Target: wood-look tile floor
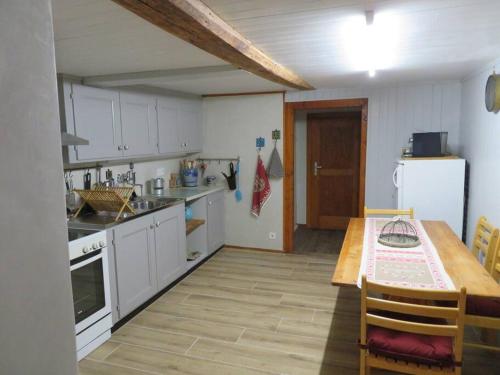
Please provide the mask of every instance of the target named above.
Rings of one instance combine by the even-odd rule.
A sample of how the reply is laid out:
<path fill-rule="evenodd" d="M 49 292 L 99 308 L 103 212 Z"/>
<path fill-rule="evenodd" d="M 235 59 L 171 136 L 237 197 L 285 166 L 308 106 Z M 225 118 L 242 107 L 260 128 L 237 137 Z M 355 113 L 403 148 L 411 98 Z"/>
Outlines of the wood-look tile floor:
<path fill-rule="evenodd" d="M 336 262 L 336 255 L 287 255 L 225 248 L 113 334 L 111 339 L 79 363 L 80 375 L 136 375 L 157 374 L 224 375 L 291 374 L 358 374 L 358 352 L 356 343 L 359 333 L 359 292 L 354 289 L 338 288 L 330 285 L 330 278 Z M 466 350 L 464 374 L 494 374 L 500 363 L 499 357 L 477 350 Z"/>
<path fill-rule="evenodd" d="M 334 254 L 339 254 L 342 246 L 346 231 L 344 230 L 326 230 L 310 229 L 300 224 L 294 234 L 294 252 L 301 254 L 321 253 Z"/>

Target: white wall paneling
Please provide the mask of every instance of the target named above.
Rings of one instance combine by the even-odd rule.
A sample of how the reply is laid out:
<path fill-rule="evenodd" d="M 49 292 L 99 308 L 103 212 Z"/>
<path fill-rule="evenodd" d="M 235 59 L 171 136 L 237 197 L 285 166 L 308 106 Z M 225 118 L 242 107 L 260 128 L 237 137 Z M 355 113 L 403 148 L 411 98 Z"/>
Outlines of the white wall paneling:
<path fill-rule="evenodd" d="M 58 72 L 71 74 L 79 76 L 89 76 L 170 69 L 186 68 L 197 66 L 223 65 L 225 62 L 173 36 L 111 1 L 101 0 L 52 0 L 54 17 L 54 27 L 57 68 Z"/>
<path fill-rule="evenodd" d="M 461 133 L 460 142 L 463 156 L 469 161 L 470 169 L 467 240 L 470 245 L 476 223 L 480 216 L 486 216 L 496 227 L 500 226 L 500 196 L 499 192 L 500 180 L 500 170 L 499 166 L 500 156 L 500 113 L 491 113 L 487 112 L 484 101 L 484 95 L 487 78 L 495 70 L 500 71 L 500 60 L 463 80 L 462 92 Z"/>
<path fill-rule="evenodd" d="M 203 155 L 207 157 L 241 157 L 241 169 L 240 182 L 243 199 L 239 204 L 235 199 L 234 191 L 226 191 L 225 197 L 226 209 L 226 244 L 251 247 L 282 250 L 283 240 L 282 226 L 283 204 L 283 188 L 282 179 L 271 179 L 272 194 L 268 202 L 263 209 L 259 218 L 255 218 L 250 212 L 257 155 L 255 144 L 256 137 L 263 136 L 266 140 L 266 145 L 262 151 L 261 155 L 266 167 L 272 150 L 271 132 L 275 129 L 283 130 L 283 103 L 282 94 L 223 97 L 204 98 L 203 102 L 204 136 Z M 225 183 L 220 171 L 228 171 L 228 162 L 212 162 L 204 175 L 216 175 L 219 183 Z M 276 240 L 268 239 L 271 231 L 276 233 Z M 282 141 L 278 141 L 278 150 L 282 156 Z"/>
<path fill-rule="evenodd" d="M 317 88 L 342 87 L 363 84 L 374 85 L 427 80 L 460 79 L 473 69 L 495 58 L 500 48 L 500 39 L 492 37 L 500 34 L 500 7 L 490 0 L 421 0 L 417 1 L 385 0 L 373 0 L 369 2 L 375 12 L 375 25 L 378 16 L 387 18 L 380 23 L 390 36 L 396 36 L 392 47 L 382 55 L 392 57 L 378 67 L 376 79 L 370 79 L 363 65 L 369 59 L 352 48 L 358 45 L 363 52 L 362 40 L 358 42 L 351 39 L 362 32 L 367 0 L 205 0 L 205 4 L 259 48 L 281 64 L 293 70 Z M 52 0 L 54 6 L 56 57 L 59 72 L 85 76 L 225 65 L 225 62 L 173 36 L 109 0 Z M 198 93 L 245 92 L 277 89 L 276 85 L 248 73 L 234 72 L 218 76 L 209 76 L 197 79 L 170 80 L 161 84 L 166 88 Z M 358 28 L 351 30 L 349 26 L 353 21 L 358 23 Z"/>
<path fill-rule="evenodd" d="M 401 147 L 406 146 L 413 132 L 426 131 L 449 131 L 448 141 L 450 150 L 455 153 L 459 151 L 459 139 L 461 92 L 461 84 L 457 81 L 438 82 L 373 88 L 366 87 L 298 92 L 289 92 L 286 96 L 286 102 L 299 101 L 368 98 L 367 168 L 366 173 L 366 204 L 371 207 L 383 208 L 396 207 L 396 197 L 391 176 L 395 166 L 395 161 L 400 157 Z M 305 168 L 306 164 L 296 160 L 296 178 L 302 177 L 302 181 L 296 181 L 296 192 L 297 222 L 301 222 L 305 218 L 306 182 L 306 172 L 300 169 Z M 296 138 L 296 159 L 306 160 L 306 136 Z M 299 118 L 299 123 L 306 120 Z"/>

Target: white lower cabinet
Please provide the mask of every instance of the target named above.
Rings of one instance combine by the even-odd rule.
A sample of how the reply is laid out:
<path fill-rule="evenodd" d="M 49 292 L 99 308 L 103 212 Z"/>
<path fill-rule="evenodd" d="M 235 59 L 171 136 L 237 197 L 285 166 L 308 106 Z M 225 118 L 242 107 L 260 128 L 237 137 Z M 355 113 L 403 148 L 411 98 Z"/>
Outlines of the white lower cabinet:
<path fill-rule="evenodd" d="M 148 215 L 119 225 L 114 229 L 114 240 L 117 286 L 119 319 L 123 317 L 132 311 L 155 294 L 157 290 L 157 281 L 155 271 L 155 252 L 154 229 L 150 227 L 153 223 L 152 218 Z"/>
<path fill-rule="evenodd" d="M 223 191 L 217 191 L 190 203 L 194 215 L 198 218 L 206 220 L 206 226 L 199 227 L 186 238 L 185 205 L 181 204 L 163 209 L 118 225 L 113 228 L 108 232 L 114 246 L 110 251 L 110 271 L 113 308 L 113 324 L 125 317 L 180 277 L 199 262 L 187 262 L 186 257 L 188 244 L 191 250 L 199 250 L 202 254 L 199 261 L 208 256 L 225 244 L 225 212 L 224 203 L 225 197 Z"/>
<path fill-rule="evenodd" d="M 161 210 L 145 216 L 120 224 L 113 228 L 113 234 L 115 269 L 111 274 L 115 274 L 116 282 L 116 308 L 118 319 L 123 318 L 141 305 L 158 292 L 167 286 L 184 272 L 186 265 L 186 255 L 184 204 L 182 204 Z"/>
<path fill-rule="evenodd" d="M 186 266 L 186 229 L 184 211 L 184 205 L 180 205 L 169 209 L 160 211 L 154 215 L 155 220 L 156 268 L 156 273 L 158 289 L 162 290 L 184 273 Z"/>
<path fill-rule="evenodd" d="M 207 232 L 208 248 L 209 254 L 211 254 L 225 244 L 225 197 L 223 191 L 217 191 L 219 192 L 212 193 L 207 196 Z"/>

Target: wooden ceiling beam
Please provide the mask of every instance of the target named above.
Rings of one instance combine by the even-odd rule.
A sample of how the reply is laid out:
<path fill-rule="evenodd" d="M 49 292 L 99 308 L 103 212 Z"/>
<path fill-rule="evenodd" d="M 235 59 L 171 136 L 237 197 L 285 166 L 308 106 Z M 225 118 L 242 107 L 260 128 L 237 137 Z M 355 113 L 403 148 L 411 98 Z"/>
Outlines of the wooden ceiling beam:
<path fill-rule="evenodd" d="M 289 69 L 276 62 L 256 47 L 216 14 L 200 0 L 113 0 L 113 1 L 164 30 L 207 52 L 220 58 L 235 66 L 271 81 L 290 87 L 302 90 L 315 89 L 310 84 Z"/>

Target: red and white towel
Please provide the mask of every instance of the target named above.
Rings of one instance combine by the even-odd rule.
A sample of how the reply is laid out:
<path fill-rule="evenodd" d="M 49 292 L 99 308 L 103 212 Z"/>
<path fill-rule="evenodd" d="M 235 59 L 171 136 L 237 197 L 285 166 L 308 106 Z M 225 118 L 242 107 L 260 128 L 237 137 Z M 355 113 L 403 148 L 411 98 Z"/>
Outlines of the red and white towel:
<path fill-rule="evenodd" d="M 254 183 L 251 213 L 258 217 L 262 208 L 267 202 L 271 195 L 271 188 L 265 168 L 259 154 L 257 161 L 257 165 Z"/>

